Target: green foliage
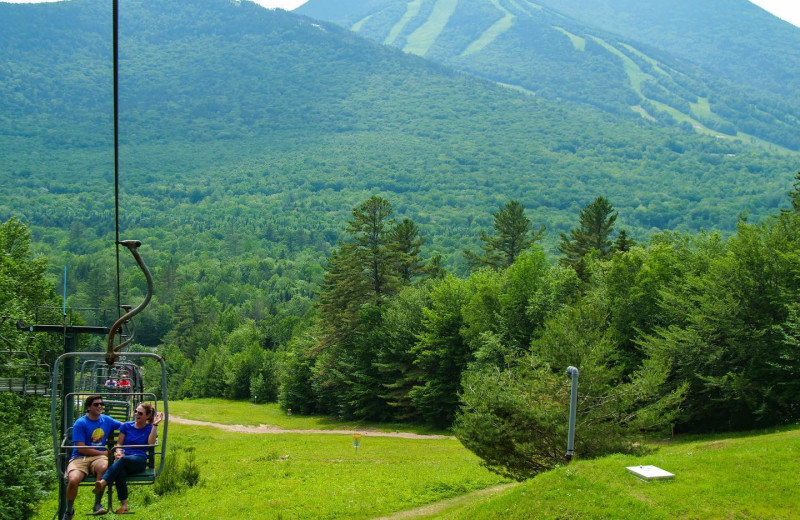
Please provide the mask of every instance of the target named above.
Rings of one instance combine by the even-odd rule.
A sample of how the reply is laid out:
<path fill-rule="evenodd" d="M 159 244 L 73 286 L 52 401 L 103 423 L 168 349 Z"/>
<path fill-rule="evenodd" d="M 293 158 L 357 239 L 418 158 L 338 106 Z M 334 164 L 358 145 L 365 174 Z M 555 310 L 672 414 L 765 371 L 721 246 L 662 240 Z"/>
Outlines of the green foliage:
<path fill-rule="evenodd" d="M 395 225 L 391 204 L 385 199 L 375 196 L 353 209 L 353 218 L 346 229 L 350 239 L 332 253 L 320 294 L 319 317 L 324 334 L 312 355 L 315 359 L 310 381 L 316 393 L 317 410 L 348 418 L 368 418 L 374 420 L 390 420 L 394 414 L 393 408 L 406 399 L 386 389 L 407 388 L 412 382 L 387 379 L 387 375 L 405 378 L 406 366 L 397 366 L 398 362 L 412 362 L 401 352 L 386 353 L 387 343 L 383 324 L 386 304 L 405 287 L 424 276 L 436 273 L 427 269 L 420 256 L 422 240 L 415 224 L 407 218 Z M 288 369 L 304 371 L 309 367 L 300 360 L 308 354 L 296 353 Z M 282 399 L 288 405 L 294 402 L 287 391 Z M 296 374 L 289 374 L 290 379 L 295 380 Z"/>
<path fill-rule="evenodd" d="M 606 314 L 598 302 L 585 301 L 575 306 L 567 307 L 548 322 L 543 336 L 534 342 L 531 354 L 521 357 L 510 368 L 476 365 L 464 376 L 461 409 L 456 421 L 455 430 L 460 440 L 483 459 L 489 468 L 501 474 L 521 480 L 553 468 L 563 461 L 569 403 L 569 389 L 562 371 L 569 363 L 578 366 L 580 371 L 576 450 L 582 457 L 591 458 L 617 452 L 633 452 L 642 431 L 665 429 L 676 416 L 684 396 L 682 387 L 671 392 L 663 392 L 669 368 L 652 363 L 628 376 L 614 362 L 614 346 L 605 332 Z"/>
<path fill-rule="evenodd" d="M 49 363 L 57 356 L 58 342 L 50 338 L 25 337 L 12 324 L 16 319 L 32 324 L 37 306 L 54 304 L 55 297 L 53 287 L 44 276 L 47 266 L 46 260 L 33 255 L 29 229 L 16 218 L 0 224 L 0 311 L 3 341 L 2 349 L 8 351 L 0 353 L 0 377 L 4 378 L 21 375 L 9 371 L 22 370 L 24 375 L 30 376 L 35 363 Z M 0 486 L 4 490 L 0 496 L 0 517 L 4 520 L 28 519 L 32 517 L 36 503 L 41 497 L 41 492 L 53 484 L 52 462 L 49 435 L 49 402 L 38 396 L 1 392 L 0 397 L 0 460 Z M 27 352 L 23 364 L 16 364 L 11 350 Z"/>
<path fill-rule="evenodd" d="M 33 517 L 36 504 L 42 497 L 43 491 L 53 486 L 52 451 L 47 427 L 49 420 L 49 405 L 41 397 L 21 396 L 4 392 L 0 396 L 0 420 L 4 426 L 0 431 L 0 481 L 3 491 L 0 501 L 0 520 L 25 520 Z"/>
<path fill-rule="evenodd" d="M 428 272 L 421 256 L 422 246 L 425 242 L 425 238 L 420 236 L 419 229 L 413 221 L 405 217 L 401 222 L 394 226 L 390 232 L 389 245 L 398 264 L 396 269 L 401 283 L 407 285 L 416 280 Z"/>
<path fill-rule="evenodd" d="M 415 385 L 409 394 L 412 401 L 425 421 L 436 426 L 446 426 L 451 423 L 458 405 L 458 389 L 460 385 L 461 373 L 472 359 L 473 351 L 460 333 L 465 321 L 460 310 L 470 294 L 471 287 L 468 282 L 452 277 L 448 277 L 433 284 L 430 295 L 430 306 L 423 310 L 423 331 L 419 337 L 419 342 L 412 348 L 416 358 L 415 363 L 422 371 L 421 384 Z"/>
<path fill-rule="evenodd" d="M 586 279 L 588 275 L 584 259 L 588 254 L 593 252 L 600 258 L 606 258 L 611 252 L 612 243 L 609 237 L 613 231 L 615 222 L 618 214 L 614 210 L 612 205 L 603 196 L 599 196 L 593 201 L 580 211 L 580 227 L 572 229 L 568 235 L 562 232 L 559 251 L 565 256 L 559 260 L 563 265 L 573 267 L 582 279 Z"/>
<path fill-rule="evenodd" d="M 348 224 L 347 231 L 350 239 L 331 255 L 329 267 L 322 285 L 320 296 L 320 309 L 323 322 L 331 332 L 331 337 L 337 339 L 345 335 L 357 320 L 360 308 L 364 305 L 380 305 L 391 295 L 398 291 L 404 276 L 415 261 L 413 251 L 420 252 L 410 244 L 416 239 L 409 235 L 411 228 L 404 222 L 404 232 L 393 231 L 394 220 L 391 216 L 393 212 L 391 205 L 386 199 L 374 196 L 352 210 L 353 217 Z M 399 238 L 404 242 L 393 242 Z"/>
<path fill-rule="evenodd" d="M 545 230 L 543 225 L 533 233 L 530 221 L 524 214 L 524 206 L 515 199 L 505 204 L 503 208 L 493 215 L 494 221 L 494 235 L 489 235 L 482 231 L 479 238 L 484 242 L 482 256 L 470 251 L 465 251 L 465 255 L 472 267 L 506 268 L 512 265 L 517 257 L 536 242 L 541 240 Z"/>
<path fill-rule="evenodd" d="M 424 309 L 429 305 L 431 283 L 406 288 L 388 303 L 383 313 L 381 327 L 376 333 L 377 350 L 374 364 L 379 374 L 379 380 L 383 386 L 380 395 L 391 409 L 392 420 L 407 421 L 419 420 L 419 412 L 412 401 L 411 392 L 414 386 L 420 383 L 422 376 L 420 369 L 415 363 L 414 347 L 423 328 Z"/>
<path fill-rule="evenodd" d="M 185 447 L 176 447 L 171 447 L 162 472 L 156 480 L 153 489 L 156 495 L 164 495 L 182 492 L 186 487 L 191 488 L 200 483 L 200 470 L 196 458 L 195 447 L 191 446 Z"/>
<path fill-rule="evenodd" d="M 301 14 L 335 22 L 361 35 L 490 80 L 524 89 L 540 97 L 581 103 L 620 117 L 638 118 L 642 108 L 649 120 L 676 127 L 685 119 L 691 132 L 700 124 L 714 132 L 734 136 L 744 133 L 793 150 L 800 149 L 797 95 L 783 95 L 787 89 L 797 94 L 795 86 L 787 86 L 786 78 L 800 74 L 800 65 L 792 52 L 800 43 L 796 28 L 778 20 L 750 4 L 722 7 L 714 2 L 699 6 L 687 0 L 677 2 L 672 7 L 644 5 L 629 0 L 542 2 L 534 10 L 522 5 L 476 0 L 455 5 L 445 21 L 427 3 L 416 9 L 405 9 L 401 2 L 352 3 L 331 11 L 324 0 L 311 0 L 296 10 Z M 417 44 L 419 27 L 425 27 L 424 44 Z"/>
<path fill-rule="evenodd" d="M 793 213 L 800 213 L 800 171 L 795 174 L 795 181 L 792 185 L 792 189 L 788 194 L 790 198 Z"/>
<path fill-rule="evenodd" d="M 282 409 L 292 409 L 294 413 L 307 414 L 317 411 L 317 399 L 311 383 L 315 361 L 313 350 L 316 346 L 316 339 L 307 332 L 294 338 L 290 344 L 284 360 L 283 375 L 280 388 L 279 401 Z"/>
<path fill-rule="evenodd" d="M 783 214 L 760 225 L 741 224 L 739 231 L 726 245 L 723 253 L 708 257 L 702 249 L 695 253 L 703 270 L 673 287 L 662 288 L 667 302 L 684 301 L 682 306 L 671 309 L 674 314 L 671 323 L 659 327 L 642 338 L 642 347 L 649 357 L 671 364 L 673 383 L 688 383 L 690 394 L 681 419 L 689 428 L 712 429 L 739 429 L 797 419 L 796 385 L 790 377 L 798 371 L 795 332 L 797 288 L 797 258 L 799 222 L 794 214 Z"/>
<path fill-rule="evenodd" d="M 622 253 L 629 251 L 632 247 L 636 245 L 636 241 L 628 236 L 626 229 L 621 229 L 616 238 L 612 247 L 613 251 L 624 252 Z"/>

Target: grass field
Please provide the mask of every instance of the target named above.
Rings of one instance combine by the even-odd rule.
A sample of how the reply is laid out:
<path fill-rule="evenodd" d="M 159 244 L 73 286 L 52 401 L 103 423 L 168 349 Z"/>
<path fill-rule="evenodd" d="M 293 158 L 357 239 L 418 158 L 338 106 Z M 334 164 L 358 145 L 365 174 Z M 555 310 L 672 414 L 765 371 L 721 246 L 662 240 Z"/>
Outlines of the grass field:
<path fill-rule="evenodd" d="M 177 519 L 208 520 L 215 519 L 364 519 L 377 517 L 493 486 L 506 481 L 480 467 L 479 460 L 454 439 L 408 439 L 366 436 L 361 438 L 358 452 L 353 448 L 353 435 L 309 434 L 243 434 L 206 426 L 189 426 L 172 423 L 169 428 L 170 453 L 182 456 L 187 448 L 194 448 L 200 471 L 200 485 L 157 497 L 151 487 L 132 487 L 130 504 L 138 519 L 168 520 Z M 372 429 L 367 425 L 341 424 L 322 418 L 288 416 L 276 406 L 216 400 L 171 403 L 171 415 L 219 423 L 252 425 L 272 424 L 295 429 Z M 90 487 L 82 487 L 76 504 L 77 518 L 90 511 L 93 498 Z M 57 508 L 57 497 L 51 496 L 41 504 L 37 520 L 50 520 Z"/>
<path fill-rule="evenodd" d="M 770 433 L 753 433 L 734 437 L 720 436 L 680 440 L 661 446 L 651 456 L 635 457 L 616 455 L 593 461 L 579 461 L 540 476 L 491 499 L 479 499 L 429 515 L 419 515 L 412 518 L 512 520 L 523 519 L 646 519 L 650 520 L 685 519 L 751 519 L 774 520 L 800 518 L 800 426 Z M 631 475 L 625 468 L 629 466 L 653 464 L 675 474 L 674 480 L 645 482 Z"/>
<path fill-rule="evenodd" d="M 359 430 L 372 430 L 386 432 L 402 431 L 423 434 L 448 434 L 425 427 L 414 427 L 407 424 L 392 424 L 382 423 L 378 424 L 359 422 L 341 422 L 329 417 L 319 416 L 303 416 L 295 414 L 290 415 L 276 403 L 261 404 L 255 405 L 245 401 L 225 401 L 218 399 L 199 399 L 170 402 L 170 414 L 181 418 L 233 425 L 255 426 L 262 425 L 273 425 L 284 429 Z"/>
<path fill-rule="evenodd" d="M 508 482 L 480 467 L 479 460 L 453 439 L 410 439 L 364 436 L 356 453 L 351 434 L 250 434 L 224 431 L 212 426 L 170 425 L 171 454 L 182 458 L 188 449 L 194 448 L 200 471 L 200 485 L 157 497 L 151 487 L 132 488 L 131 503 L 139 519 L 351 519 L 392 518 L 493 519 L 800 519 L 800 494 L 797 475 L 800 468 L 800 426 L 746 434 L 684 438 L 657 447 L 652 455 L 641 457 L 616 455 L 593 461 L 578 461 L 502 491 L 481 495 L 463 495 Z M 327 418 L 290 416 L 276 406 L 217 400 L 200 400 L 171 403 L 172 416 L 225 424 L 259 425 L 267 424 L 289 429 L 326 429 L 372 431 L 374 425 L 338 423 Z M 627 472 L 625 466 L 653 464 L 677 475 L 672 481 L 642 482 Z M 36 520 L 51 520 L 57 505 L 52 496 L 43 503 Z M 76 507 L 81 514 L 90 510 L 92 495 L 89 487 L 83 487 Z M 400 427 L 383 427 L 374 430 L 395 431 Z M 424 510 L 395 514 L 427 505 Z"/>

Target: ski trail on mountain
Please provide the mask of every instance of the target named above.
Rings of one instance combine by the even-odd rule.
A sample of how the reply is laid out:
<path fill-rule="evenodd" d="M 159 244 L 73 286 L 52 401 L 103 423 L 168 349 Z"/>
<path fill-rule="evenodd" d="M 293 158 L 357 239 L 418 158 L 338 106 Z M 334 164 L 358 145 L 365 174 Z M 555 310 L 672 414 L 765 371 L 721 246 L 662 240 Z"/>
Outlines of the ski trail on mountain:
<path fill-rule="evenodd" d="M 512 26 L 513 22 L 516 17 L 496 0 L 491 0 L 492 4 L 505 15 L 485 31 L 464 50 L 460 56 L 466 56 L 473 53 L 478 52 L 484 48 Z"/>
<path fill-rule="evenodd" d="M 406 11 L 403 16 L 391 29 L 388 36 L 383 43 L 386 45 L 392 45 L 397 38 L 408 23 L 415 18 L 418 14 L 423 1 L 424 0 L 415 0 L 408 3 L 407 6 Z"/>
<path fill-rule="evenodd" d="M 435 42 L 455 10 L 459 0 L 437 0 L 432 12 L 428 20 L 408 37 L 406 45 L 403 50 L 408 53 L 424 56 Z"/>

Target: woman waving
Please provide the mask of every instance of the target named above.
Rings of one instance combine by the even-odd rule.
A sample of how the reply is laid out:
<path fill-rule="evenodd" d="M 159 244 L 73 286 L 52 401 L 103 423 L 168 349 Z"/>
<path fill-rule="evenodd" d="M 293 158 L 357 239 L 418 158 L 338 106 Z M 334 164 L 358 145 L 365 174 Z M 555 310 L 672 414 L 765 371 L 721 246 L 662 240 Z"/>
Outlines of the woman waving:
<path fill-rule="evenodd" d="M 96 483 L 93 492 L 97 494 L 102 494 L 108 484 L 115 484 L 121 507 L 114 512 L 119 514 L 128 512 L 128 498 L 127 477 L 145 471 L 147 462 L 147 450 L 156 444 L 158 424 L 164 419 L 164 413 L 156 413 L 152 404 L 148 403 L 142 403 L 137 406 L 135 420 L 123 423 L 119 430 L 115 455 L 116 460 Z"/>

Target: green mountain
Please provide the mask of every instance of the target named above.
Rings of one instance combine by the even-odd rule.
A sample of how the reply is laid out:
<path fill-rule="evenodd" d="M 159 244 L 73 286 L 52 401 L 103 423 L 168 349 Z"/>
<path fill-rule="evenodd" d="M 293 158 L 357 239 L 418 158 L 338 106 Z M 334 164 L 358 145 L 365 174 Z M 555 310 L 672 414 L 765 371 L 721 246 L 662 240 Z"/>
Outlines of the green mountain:
<path fill-rule="evenodd" d="M 737 84 L 765 90 L 783 97 L 786 101 L 795 102 L 800 96 L 800 84 L 796 80 L 800 75 L 800 28 L 778 18 L 750 2 L 743 0 L 680 0 L 668 2 L 641 2 L 632 0 L 542 0 L 540 4 L 548 6 L 583 22 L 666 51 L 675 56 L 698 65 L 706 71 Z M 798 113 L 796 103 L 794 114 Z"/>
<path fill-rule="evenodd" d="M 618 225 L 639 240 L 658 230 L 733 229 L 741 212 L 757 219 L 787 204 L 786 193 L 798 164 L 794 155 L 773 155 L 734 139 L 714 138 L 577 105 L 561 103 L 509 89 L 375 43 L 336 26 L 289 13 L 223 0 L 166 0 L 162 2 L 129 1 L 120 7 L 120 221 L 123 238 L 139 238 L 155 271 L 160 301 L 171 301 L 182 286 L 196 283 L 202 296 L 213 295 L 224 304 L 248 305 L 253 316 L 284 304 L 301 313 L 314 293 L 328 252 L 342 234 L 351 209 L 374 193 L 391 200 L 397 216 L 412 218 L 427 239 L 425 254 L 440 251 L 449 269 L 463 268 L 462 249 L 476 245 L 480 230 L 492 228 L 492 213 L 511 198 L 521 200 L 535 226 L 547 225 L 545 245 L 552 253 L 560 232 L 575 226 L 579 209 L 602 193 L 619 211 Z M 109 249 L 113 241 L 112 87 L 110 5 L 97 0 L 78 0 L 48 4 L 0 4 L 0 16 L 6 23 L 0 41 L 0 219 L 18 216 L 30 225 L 41 251 L 51 256 L 55 267 L 70 264 L 69 294 L 80 294 L 80 304 L 97 306 L 112 280 Z"/>
<path fill-rule="evenodd" d="M 636 2 L 631 0 L 547 1 L 535 3 L 523 0 L 476 0 L 462 3 L 455 0 L 375 0 L 367 2 L 343 2 L 328 0 L 310 0 L 295 12 L 338 23 L 366 37 L 503 84 L 509 84 L 547 98 L 571 100 L 595 106 L 613 113 L 678 125 L 711 134 L 725 134 L 800 151 L 800 96 L 795 78 L 800 77 L 800 29 L 775 18 L 745 0 L 712 1 Z"/>

